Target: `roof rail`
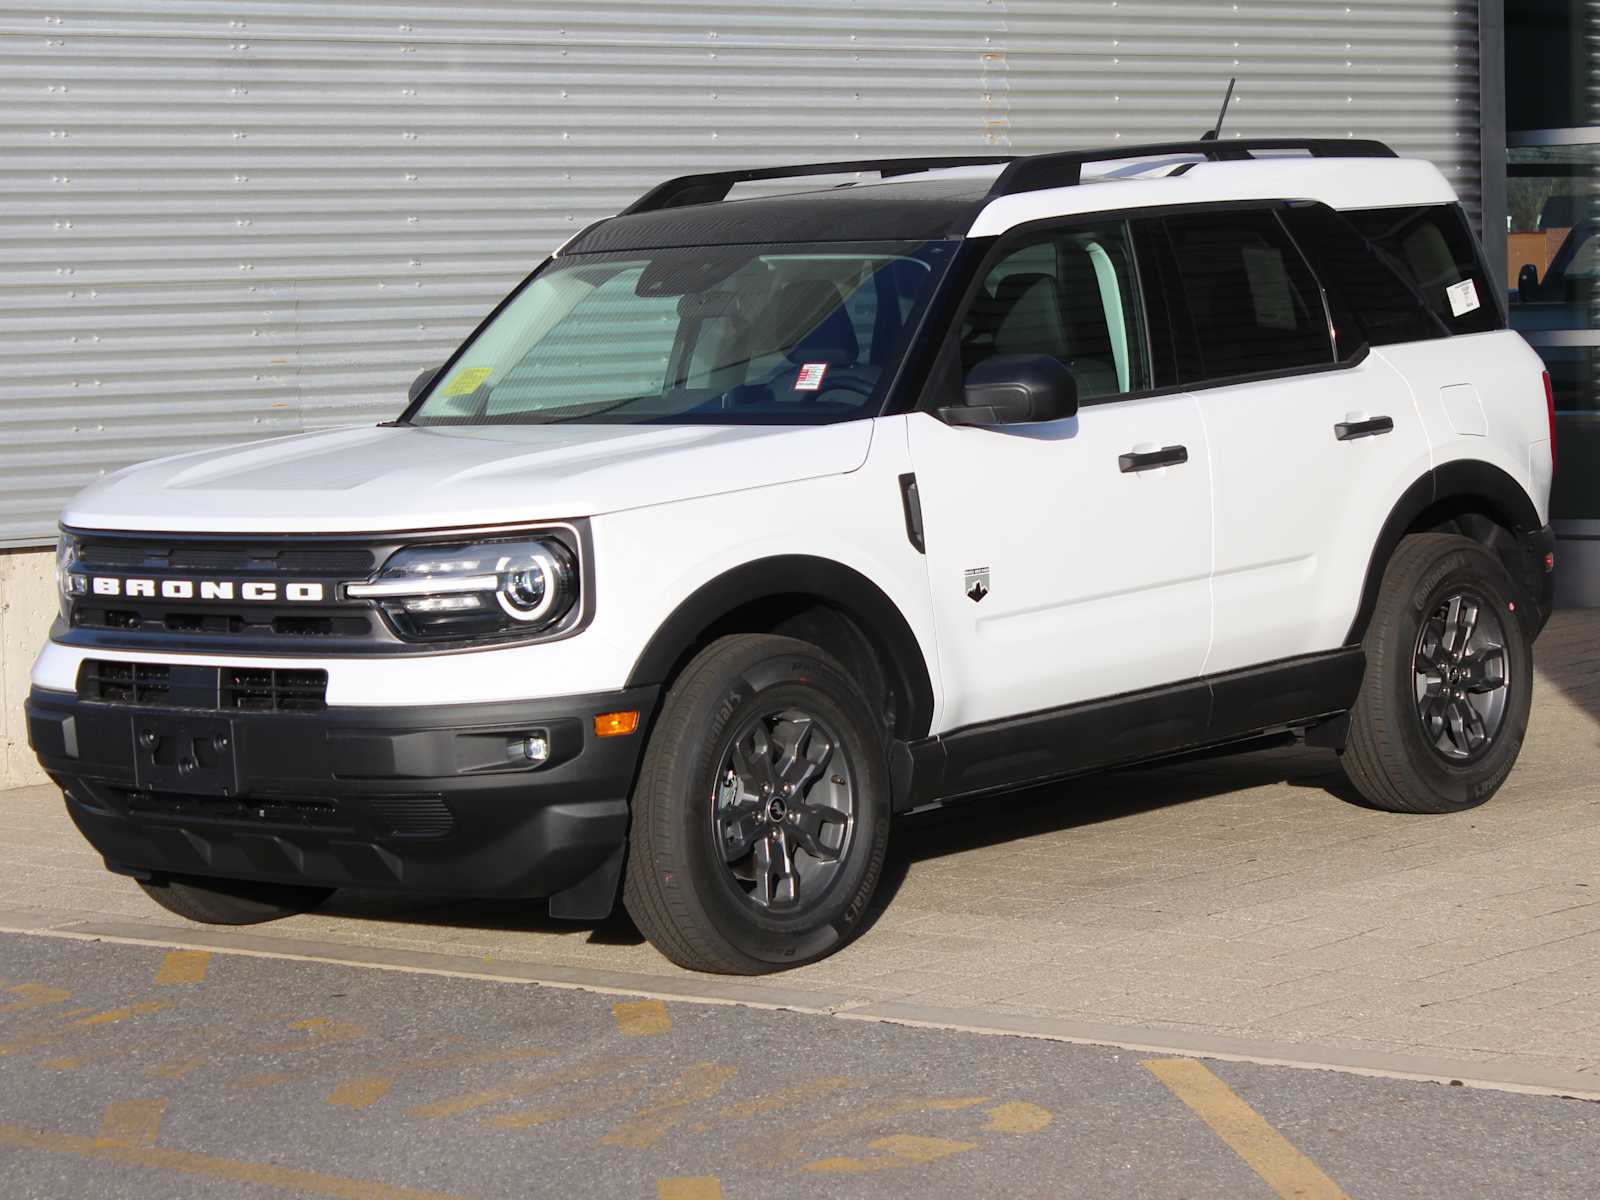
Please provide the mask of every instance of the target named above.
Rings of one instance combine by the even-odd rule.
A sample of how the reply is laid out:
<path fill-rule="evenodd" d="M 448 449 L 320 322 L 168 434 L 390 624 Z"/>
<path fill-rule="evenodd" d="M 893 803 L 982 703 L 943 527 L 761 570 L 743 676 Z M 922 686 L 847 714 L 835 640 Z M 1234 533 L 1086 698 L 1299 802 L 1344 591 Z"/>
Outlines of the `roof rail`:
<path fill-rule="evenodd" d="M 1179 155 L 1199 155 L 1210 161 L 1250 159 L 1259 151 L 1302 150 L 1314 157 L 1341 158 L 1397 157 L 1393 149 L 1376 140 L 1297 138 L 1252 138 L 1129 145 L 1041 154 L 1013 159 L 997 178 L 987 195 L 994 197 L 1080 184 L 1084 163 Z"/>
<path fill-rule="evenodd" d="M 1084 163 L 1186 154 L 1201 156 L 1210 161 L 1247 160 L 1260 151 L 1301 150 L 1315 157 L 1342 158 L 1395 157 L 1395 152 L 1385 144 L 1374 140 L 1318 138 L 1254 138 L 1127 145 L 1024 156 L 1001 155 L 887 158 L 790 165 L 685 175 L 659 184 L 618 215 L 628 215 L 725 200 L 736 183 L 865 172 L 887 177 L 959 167 L 1006 164 L 987 194 L 992 197 L 1080 184 Z"/>
<path fill-rule="evenodd" d="M 968 166 L 985 166 L 1013 162 L 1015 155 L 981 156 L 915 157 L 887 158 L 791 165 L 688 175 L 665 181 L 654 188 L 618 215 L 627 215 L 689 205 L 722 201 L 737 183 L 874 171 L 882 178 L 925 171 Z"/>

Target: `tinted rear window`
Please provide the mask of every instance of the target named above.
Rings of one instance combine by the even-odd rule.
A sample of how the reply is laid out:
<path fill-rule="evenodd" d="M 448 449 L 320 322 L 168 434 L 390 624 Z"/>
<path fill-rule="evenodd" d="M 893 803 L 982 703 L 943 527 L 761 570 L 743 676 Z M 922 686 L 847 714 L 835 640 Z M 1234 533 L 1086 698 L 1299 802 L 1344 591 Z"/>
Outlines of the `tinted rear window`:
<path fill-rule="evenodd" d="M 1340 266 L 1348 261 L 1367 274 L 1369 284 L 1382 287 L 1389 293 L 1366 307 L 1352 295 L 1351 304 L 1360 319 L 1370 323 L 1369 335 L 1374 344 L 1494 330 L 1504 327 L 1495 292 L 1459 205 L 1438 205 L 1351 211 L 1340 214 L 1361 239 L 1360 251 L 1352 257 L 1349 251 L 1330 255 L 1329 266 L 1344 289 Z M 1409 304 L 1414 314 L 1410 324 L 1379 318 Z M 1351 284 L 1359 287 L 1361 280 L 1352 278 Z"/>
<path fill-rule="evenodd" d="M 1319 286 L 1294 243 L 1271 211 L 1241 211 L 1168 218 L 1166 225 L 1182 289 L 1187 300 L 1198 341 L 1199 373 L 1186 381 L 1211 380 L 1331 364 L 1334 360 L 1328 321 Z"/>

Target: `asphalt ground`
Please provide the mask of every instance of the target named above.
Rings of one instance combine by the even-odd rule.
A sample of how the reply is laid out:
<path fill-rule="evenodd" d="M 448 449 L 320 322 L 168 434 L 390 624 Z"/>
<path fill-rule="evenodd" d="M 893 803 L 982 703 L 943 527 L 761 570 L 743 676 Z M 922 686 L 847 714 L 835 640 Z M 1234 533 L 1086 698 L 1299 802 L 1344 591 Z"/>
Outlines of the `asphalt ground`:
<path fill-rule="evenodd" d="M 1600 1192 L 1600 1105 L 1583 1101 L 1331 1072 L 1182 1058 L 729 1005 L 642 999 L 516 983 L 225 953 L 0 934 L 0 1197 L 330 1196 L 366 1200 L 418 1197 L 653 1197 L 677 1200 L 807 1194 L 830 1197 L 1004 1196 L 1008 1197 L 1590 1197 Z"/>

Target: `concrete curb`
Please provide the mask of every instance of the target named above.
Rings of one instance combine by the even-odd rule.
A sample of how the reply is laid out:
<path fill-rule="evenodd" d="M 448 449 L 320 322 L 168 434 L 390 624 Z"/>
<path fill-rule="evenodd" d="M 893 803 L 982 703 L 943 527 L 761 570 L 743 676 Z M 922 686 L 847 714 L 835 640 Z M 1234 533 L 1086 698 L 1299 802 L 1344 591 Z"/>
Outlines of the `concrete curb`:
<path fill-rule="evenodd" d="M 725 1004 L 986 1035 L 1014 1036 L 1123 1049 L 1143 1054 L 1172 1055 L 1431 1082 L 1511 1092 L 1600 1101 L 1600 1076 L 1515 1064 L 1404 1055 L 1306 1043 L 1279 1043 L 1164 1029 L 1007 1014 L 976 1008 L 947 1008 L 866 999 L 848 992 L 791 988 L 686 974 L 661 976 L 290 938 L 198 927 L 175 927 L 35 910 L 0 910 L 0 933 L 177 948 L 555 987 L 692 1003 Z"/>

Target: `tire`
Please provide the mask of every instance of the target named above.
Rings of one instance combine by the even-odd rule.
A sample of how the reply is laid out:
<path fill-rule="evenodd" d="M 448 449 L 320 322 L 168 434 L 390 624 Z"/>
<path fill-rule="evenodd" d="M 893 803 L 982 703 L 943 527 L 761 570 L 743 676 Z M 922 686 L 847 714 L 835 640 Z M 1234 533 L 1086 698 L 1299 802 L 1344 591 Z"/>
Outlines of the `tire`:
<path fill-rule="evenodd" d="M 695 657 L 671 687 L 644 756 L 633 802 L 623 904 L 642 933 L 670 960 L 690 970 L 726 974 L 764 974 L 814 961 L 841 948 L 858 932 L 883 868 L 891 820 L 885 732 L 862 693 L 838 664 L 809 643 L 770 635 L 736 635 L 719 639 Z"/>
<path fill-rule="evenodd" d="M 1531 707 L 1532 648 L 1516 610 L 1523 594 L 1494 555 L 1469 537 L 1429 533 L 1404 538 L 1386 568 L 1373 617 L 1364 641 L 1366 671 L 1341 760 L 1346 775 L 1366 800 L 1382 810 L 1411 813 L 1450 813 L 1472 808 L 1487 801 L 1508 777 L 1521 748 Z"/>
<path fill-rule="evenodd" d="M 139 885 L 152 900 L 169 911 L 199 923 L 223 925 L 245 925 L 256 924 L 308 911 L 325 901 L 334 889 L 250 881 L 187 877 L 157 877 L 150 880 L 139 880 Z"/>

